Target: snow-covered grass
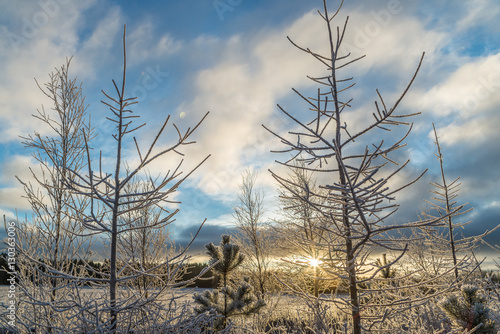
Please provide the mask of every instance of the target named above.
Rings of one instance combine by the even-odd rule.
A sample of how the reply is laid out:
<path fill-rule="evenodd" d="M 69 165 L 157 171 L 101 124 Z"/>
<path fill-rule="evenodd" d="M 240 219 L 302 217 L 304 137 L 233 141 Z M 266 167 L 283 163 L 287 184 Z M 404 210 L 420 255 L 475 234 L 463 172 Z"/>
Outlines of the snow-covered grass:
<path fill-rule="evenodd" d="M 220 333 L 298 333 L 350 333 L 350 322 L 348 314 L 344 314 L 336 307 L 335 303 L 326 301 L 330 296 L 323 295 L 320 302 L 313 298 L 305 298 L 298 295 L 285 293 L 276 293 L 266 297 L 266 307 L 257 314 L 245 317 L 232 317 L 229 329 Z M 174 288 L 162 295 L 159 301 L 169 311 L 168 316 L 178 318 L 167 326 L 158 326 L 163 329 L 151 331 L 151 333 L 209 333 L 206 329 L 214 319 L 208 315 L 197 316 L 193 311 L 194 306 L 193 297 L 194 293 L 200 293 L 208 289 L 192 288 Z M 429 300 L 426 304 L 395 317 L 392 321 L 392 326 L 399 329 L 398 333 L 467 333 L 462 330 L 451 327 L 452 323 L 440 308 L 440 303 L 445 296 Z M 500 322 L 500 293 L 498 285 L 494 287 L 485 280 L 475 282 L 484 293 L 490 312 L 492 320 Z M 0 303 L 5 307 L 8 301 L 7 294 L 9 286 L 0 286 Z M 105 290 L 98 289 L 82 288 L 82 294 L 97 296 L 101 296 Z M 337 297 L 348 297 L 342 295 Z"/>

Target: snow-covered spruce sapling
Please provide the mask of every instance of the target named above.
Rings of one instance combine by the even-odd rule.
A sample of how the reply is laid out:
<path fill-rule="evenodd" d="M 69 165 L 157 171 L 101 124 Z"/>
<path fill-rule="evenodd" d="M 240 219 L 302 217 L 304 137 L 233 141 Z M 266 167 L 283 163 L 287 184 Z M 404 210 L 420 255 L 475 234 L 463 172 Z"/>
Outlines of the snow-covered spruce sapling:
<path fill-rule="evenodd" d="M 257 298 L 253 292 L 253 288 L 249 283 L 249 279 L 246 278 L 236 286 L 229 285 L 229 277 L 230 273 L 243 263 L 245 258 L 238 245 L 230 244 L 230 235 L 222 235 L 221 246 L 216 246 L 212 243 L 206 245 L 207 253 L 210 257 L 209 264 L 214 266 L 214 271 L 220 275 L 222 279 L 218 289 L 208 290 L 201 294 L 196 294 L 193 299 L 197 305 L 194 310 L 199 314 L 206 312 L 222 316 L 220 320 L 216 325 L 219 329 L 226 328 L 227 324 L 229 318 L 239 315 L 249 315 L 256 312 L 265 305 L 264 301 Z"/>
<path fill-rule="evenodd" d="M 469 330 L 475 329 L 474 333 L 482 334 L 497 333 L 495 322 L 489 317 L 489 309 L 486 304 L 487 303 L 486 299 L 478 293 L 478 287 L 471 285 L 464 285 L 462 287 L 460 296 L 454 295 L 449 296 L 442 301 L 440 305 L 457 327 Z"/>
<path fill-rule="evenodd" d="M 380 269 L 373 265 L 371 257 L 374 251 L 394 254 L 387 267 L 392 266 L 403 258 L 412 240 L 397 240 L 387 237 L 392 233 L 413 228 L 442 225 L 444 217 L 435 217 L 413 222 L 402 222 L 394 218 L 399 206 L 396 201 L 398 194 L 418 180 L 424 173 L 417 175 L 412 179 L 402 176 L 401 172 L 410 161 L 396 161 L 412 128 L 411 119 L 418 114 L 400 110 L 401 102 L 410 89 L 422 64 L 423 54 L 409 82 L 391 104 L 376 90 L 375 110 L 371 115 L 361 116 L 366 110 L 364 100 L 360 107 L 355 105 L 353 89 L 355 85 L 352 74 L 348 71 L 352 64 L 361 58 L 354 58 L 347 50 L 345 41 L 348 18 L 341 27 L 334 27 L 334 21 L 343 5 L 342 0 L 334 12 L 328 11 L 327 0 L 323 0 L 323 10 L 318 13 L 325 26 L 325 53 L 321 54 L 309 47 L 303 47 L 288 38 L 293 45 L 323 65 L 325 73 L 307 77 L 318 86 L 311 97 L 293 89 L 299 99 L 303 101 L 304 107 L 300 110 L 295 102 L 287 101 L 288 108 L 278 104 L 279 109 L 294 126 L 286 133 L 263 126 L 285 146 L 273 151 L 285 155 L 277 164 L 297 170 L 301 169 L 310 172 L 320 191 L 316 193 L 305 183 L 300 183 L 279 172 L 271 171 L 272 175 L 282 188 L 313 211 L 322 223 L 322 233 L 315 236 L 315 249 L 325 249 L 325 254 L 321 259 L 321 269 L 332 282 L 340 281 L 348 283 L 348 295 L 339 295 L 329 300 L 344 314 L 350 314 L 350 329 L 353 334 L 377 330 L 384 332 L 398 330 L 399 323 L 389 321 L 410 308 L 423 304 L 428 295 L 418 301 L 385 289 L 374 288 L 372 283 L 382 281 L 378 276 Z M 392 298 L 390 303 L 385 303 L 379 296 Z M 462 207 L 457 206 L 448 214 L 453 214 Z M 389 135 L 390 130 L 398 130 L 396 135 Z"/>

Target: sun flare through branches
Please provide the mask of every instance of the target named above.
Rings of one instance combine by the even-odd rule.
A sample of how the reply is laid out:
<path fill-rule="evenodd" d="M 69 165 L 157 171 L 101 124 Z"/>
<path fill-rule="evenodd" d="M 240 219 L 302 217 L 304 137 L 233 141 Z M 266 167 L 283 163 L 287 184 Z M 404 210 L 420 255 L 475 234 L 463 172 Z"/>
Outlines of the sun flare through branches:
<path fill-rule="evenodd" d="M 313 267 L 318 267 L 320 263 L 320 261 L 318 259 L 314 258 L 310 258 L 309 261 L 310 266 Z"/>

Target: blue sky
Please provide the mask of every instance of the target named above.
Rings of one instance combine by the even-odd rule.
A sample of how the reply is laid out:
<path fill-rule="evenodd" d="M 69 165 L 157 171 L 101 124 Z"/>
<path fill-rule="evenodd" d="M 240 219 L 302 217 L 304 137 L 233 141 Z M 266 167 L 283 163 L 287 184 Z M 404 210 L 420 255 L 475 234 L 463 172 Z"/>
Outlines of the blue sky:
<path fill-rule="evenodd" d="M 209 110 L 210 116 L 194 136 L 198 143 L 186 150 L 186 169 L 196 164 L 207 154 L 213 155 L 179 191 L 175 198 L 183 202 L 174 230 L 177 240 L 183 241 L 204 218 L 209 218 L 197 245 L 218 241 L 220 234 L 233 224 L 232 206 L 237 204 L 237 191 L 241 173 L 248 167 L 259 172 L 258 186 L 267 192 L 268 216 L 275 217 L 276 187 L 267 169 L 279 170 L 273 160 L 282 158 L 268 152 L 283 147 L 260 127 L 263 123 L 281 131 L 294 127 L 278 113 L 277 103 L 299 113 L 302 104 L 291 92 L 292 87 L 308 92 L 315 87 L 304 76 L 322 72 L 321 67 L 288 43 L 287 35 L 302 45 L 321 50 L 325 48 L 324 30 L 315 10 L 321 7 L 322 1 L 274 0 L 111 1 L 29 0 L 21 2 L 2 1 L 0 15 L 0 115 L 3 132 L 0 141 L 0 212 L 10 219 L 30 208 L 22 197 L 23 191 L 14 176 L 29 180 L 30 152 L 22 147 L 18 136 L 45 131 L 31 115 L 47 101 L 37 88 L 33 79 L 45 82 L 53 68 L 63 64 L 67 56 L 73 56 L 71 71 L 83 84 L 94 126 L 100 133 L 93 146 L 102 149 L 105 157 L 110 157 L 115 147 L 109 135 L 113 127 L 104 120 L 107 110 L 99 101 L 103 98 L 100 90 L 111 91 L 111 79 L 121 78 L 123 24 L 127 24 L 128 74 L 128 92 L 138 96 L 137 112 L 150 126 L 138 136 L 145 146 L 160 123 L 169 113 L 181 129 L 192 126 Z M 411 76 L 423 51 L 427 54 L 417 80 L 401 106 L 402 111 L 420 112 L 402 158 L 409 157 L 413 161 L 402 177 L 411 177 L 428 167 L 429 171 L 421 181 L 398 197 L 401 207 L 397 220 L 412 220 L 429 196 L 429 183 L 438 180 L 438 165 L 431 131 L 433 121 L 439 131 L 449 180 L 461 176 L 462 185 L 459 200 L 475 208 L 465 219 L 474 220 L 465 233 L 477 234 L 500 223 L 500 171 L 500 130 L 500 6 L 496 0 L 455 1 L 381 0 L 369 1 L 347 0 L 337 22 L 341 25 L 346 15 L 350 16 L 345 49 L 355 55 L 368 55 L 349 69 L 358 83 L 351 93 L 354 99 L 352 119 L 354 127 L 372 114 L 377 87 L 389 101 L 395 99 Z M 151 168 L 153 173 L 160 173 L 172 161 L 160 161 Z M 499 231 L 487 239 L 495 244 L 500 238 Z M 136 157 L 130 152 L 126 159 L 132 163 Z"/>

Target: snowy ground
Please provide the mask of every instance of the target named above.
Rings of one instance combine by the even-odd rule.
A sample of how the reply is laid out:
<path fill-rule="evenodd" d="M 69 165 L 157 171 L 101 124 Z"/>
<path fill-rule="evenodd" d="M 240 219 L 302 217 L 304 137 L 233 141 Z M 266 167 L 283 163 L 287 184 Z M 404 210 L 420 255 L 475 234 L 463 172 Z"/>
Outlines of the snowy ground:
<path fill-rule="evenodd" d="M 202 293 L 207 288 L 176 288 L 170 290 L 161 297 L 166 302 L 171 300 L 174 295 L 176 298 L 177 307 L 178 306 L 185 304 L 191 305 L 193 300 L 193 295 L 197 293 Z M 285 295 L 277 295 L 270 299 L 270 306 L 274 308 L 286 308 L 288 313 L 291 305 L 297 306 L 293 308 L 296 312 L 300 312 L 302 307 L 306 307 L 299 297 L 287 294 Z M 9 286 L 0 286 L 0 306 L 5 306 L 9 300 L 8 296 Z M 85 294 L 93 294 L 97 296 L 105 292 L 103 291 L 105 290 L 89 288 L 82 288 L 82 292 Z"/>
<path fill-rule="evenodd" d="M 247 318 L 239 317 L 233 320 L 238 326 L 246 326 L 250 322 L 266 323 L 270 319 L 298 319 L 301 321 L 307 321 L 307 319 L 312 318 L 311 310 L 306 304 L 304 300 L 298 296 L 287 294 L 278 294 L 266 299 L 267 307 L 259 314 Z M 196 288 L 175 288 L 162 295 L 161 299 L 164 304 L 177 310 L 188 310 L 194 308 L 193 297 L 194 293 L 200 293 L 208 289 Z M 4 312 L 8 302 L 9 302 L 8 295 L 9 286 L 0 286 L 0 312 Z M 86 294 L 93 294 L 97 299 L 105 293 L 105 289 L 82 288 L 81 293 Z M 326 313 L 335 313 L 336 306 L 328 302 Z"/>
<path fill-rule="evenodd" d="M 178 303 L 191 303 L 193 294 L 202 292 L 207 289 L 197 288 L 177 288 L 168 291 L 170 292 L 164 295 L 164 299 L 170 299 L 173 294 L 176 298 Z M 9 286 L 5 285 L 0 285 L 0 305 L 6 305 L 9 300 L 8 296 L 9 292 Z M 105 291 L 102 289 L 86 288 L 82 288 L 81 292 L 84 294 L 91 294 L 100 295 Z"/>

